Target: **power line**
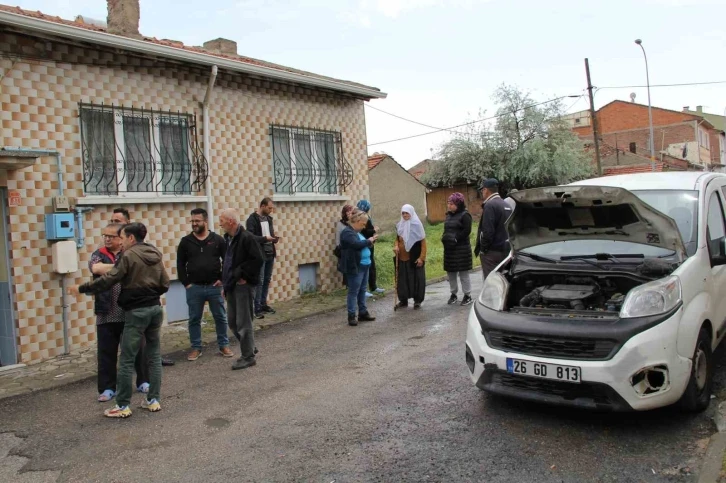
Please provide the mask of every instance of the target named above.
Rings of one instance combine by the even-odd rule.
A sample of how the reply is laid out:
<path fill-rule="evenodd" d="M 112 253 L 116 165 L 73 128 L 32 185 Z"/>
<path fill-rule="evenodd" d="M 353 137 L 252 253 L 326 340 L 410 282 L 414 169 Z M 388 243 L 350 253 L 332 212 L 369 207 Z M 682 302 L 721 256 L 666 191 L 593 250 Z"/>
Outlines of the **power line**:
<path fill-rule="evenodd" d="M 399 119 L 405 121 L 415 124 L 433 129 L 450 131 L 450 132 L 458 134 L 466 134 L 459 131 L 456 131 L 445 128 L 440 128 L 409 119 L 403 117 L 386 111 L 375 107 L 369 104 L 365 104 L 366 107 L 370 108 L 388 115 Z"/>
<path fill-rule="evenodd" d="M 667 87 L 690 86 L 705 85 L 722 84 L 726 84 L 726 81 L 710 81 L 708 82 L 682 83 L 670 84 L 662 84 L 650 85 L 651 88 L 656 87 Z M 631 85 L 629 86 L 613 86 L 597 87 L 596 90 L 605 89 L 610 89 L 633 88 L 647 88 L 647 85 Z"/>
<path fill-rule="evenodd" d="M 465 123 L 458 125 L 445 128 L 438 128 L 434 131 L 427 132 L 395 139 L 387 141 L 368 144 L 368 147 L 377 145 L 390 143 L 429 135 L 444 131 L 450 131 L 450 130 L 482 122 L 499 118 L 512 112 L 516 112 L 539 106 L 545 104 L 557 101 L 566 98 L 582 97 L 579 95 L 566 95 L 538 103 L 522 107 L 513 111 Z"/>

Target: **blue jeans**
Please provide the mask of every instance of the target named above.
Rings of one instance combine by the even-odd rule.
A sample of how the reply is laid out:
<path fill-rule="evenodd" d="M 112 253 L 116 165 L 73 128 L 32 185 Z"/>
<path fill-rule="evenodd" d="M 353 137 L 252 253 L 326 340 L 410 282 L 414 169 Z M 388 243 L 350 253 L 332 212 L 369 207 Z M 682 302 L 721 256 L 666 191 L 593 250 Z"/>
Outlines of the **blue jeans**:
<path fill-rule="evenodd" d="M 359 265 L 357 274 L 348 274 L 347 277 L 348 290 L 347 295 L 347 310 L 349 316 L 356 316 L 356 301 L 357 303 L 358 315 L 368 313 L 366 305 L 366 296 L 365 296 L 368 280 L 370 265 Z"/>
<path fill-rule="evenodd" d="M 209 285 L 198 285 L 192 284 L 186 291 L 186 297 L 189 310 L 189 317 L 188 326 L 191 345 L 192 349 L 202 350 L 202 341 L 201 320 L 205 303 L 209 303 L 210 310 L 213 316 L 215 323 L 217 338 L 217 343 L 220 349 L 229 346 L 229 340 L 227 334 L 227 320 L 226 311 L 222 294 L 222 286 L 216 287 Z"/>
<path fill-rule="evenodd" d="M 259 313 L 263 307 L 267 306 L 267 299 L 272 272 L 273 270 L 274 258 L 264 261 L 260 271 L 259 283 L 255 289 L 254 308 L 255 313 Z"/>

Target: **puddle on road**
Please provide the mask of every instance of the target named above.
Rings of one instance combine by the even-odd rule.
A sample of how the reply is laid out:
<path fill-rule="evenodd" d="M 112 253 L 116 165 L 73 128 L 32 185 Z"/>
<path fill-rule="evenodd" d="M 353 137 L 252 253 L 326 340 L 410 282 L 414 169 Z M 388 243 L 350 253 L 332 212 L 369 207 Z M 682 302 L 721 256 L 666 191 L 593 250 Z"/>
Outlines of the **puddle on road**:
<path fill-rule="evenodd" d="M 209 418 L 204 421 L 204 424 L 210 427 L 217 429 L 221 429 L 227 427 L 232 423 L 228 419 L 222 418 Z"/>

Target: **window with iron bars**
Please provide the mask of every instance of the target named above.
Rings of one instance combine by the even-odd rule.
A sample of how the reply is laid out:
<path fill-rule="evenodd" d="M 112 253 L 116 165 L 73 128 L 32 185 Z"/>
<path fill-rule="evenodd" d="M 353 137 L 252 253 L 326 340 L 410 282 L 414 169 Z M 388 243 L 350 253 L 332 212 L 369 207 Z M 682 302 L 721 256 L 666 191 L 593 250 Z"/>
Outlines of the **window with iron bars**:
<path fill-rule="evenodd" d="M 190 195 L 203 190 L 207 175 L 207 163 L 197 142 L 195 116 L 188 114 L 83 103 L 79 104 L 85 194 L 91 195 L 108 195 L 127 194 Z"/>
<path fill-rule="evenodd" d="M 352 169 L 343 156 L 341 132 L 279 125 L 271 125 L 270 131 L 272 148 L 274 192 L 282 194 L 307 193 L 327 195 L 340 194 L 352 181 Z"/>

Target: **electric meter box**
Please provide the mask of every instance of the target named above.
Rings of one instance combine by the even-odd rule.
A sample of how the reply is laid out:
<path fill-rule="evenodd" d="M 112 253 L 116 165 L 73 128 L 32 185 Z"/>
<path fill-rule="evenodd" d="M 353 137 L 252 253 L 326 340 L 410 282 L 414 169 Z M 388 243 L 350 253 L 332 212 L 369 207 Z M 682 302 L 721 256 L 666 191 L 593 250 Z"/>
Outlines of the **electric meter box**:
<path fill-rule="evenodd" d="M 63 274 L 72 273 L 79 270 L 79 258 L 75 241 L 71 240 L 67 240 L 57 242 L 52 245 L 52 268 L 53 272 Z"/>
<path fill-rule="evenodd" d="M 45 222 L 46 240 L 65 240 L 75 238 L 74 221 L 73 213 L 53 213 L 45 215 Z"/>

